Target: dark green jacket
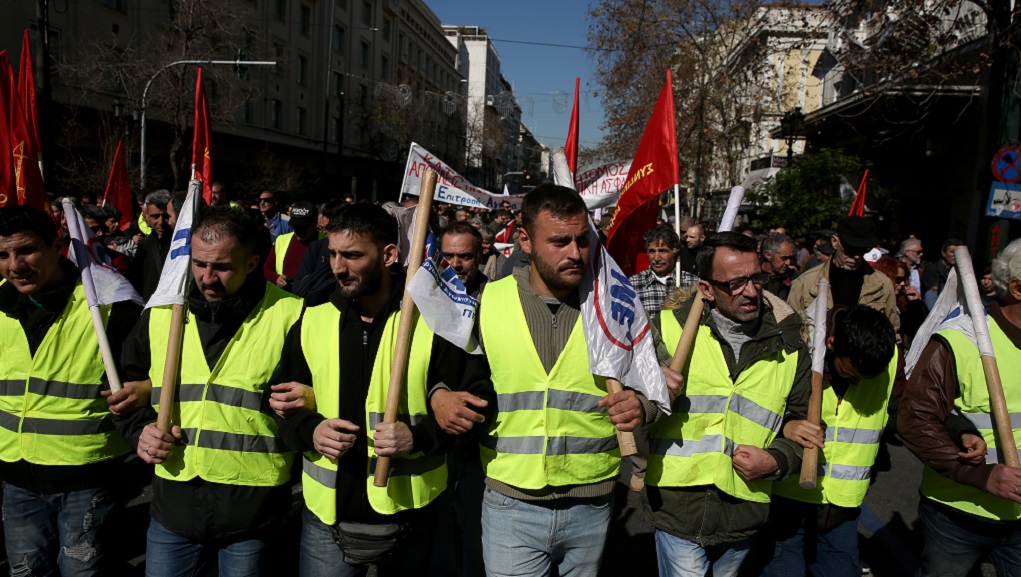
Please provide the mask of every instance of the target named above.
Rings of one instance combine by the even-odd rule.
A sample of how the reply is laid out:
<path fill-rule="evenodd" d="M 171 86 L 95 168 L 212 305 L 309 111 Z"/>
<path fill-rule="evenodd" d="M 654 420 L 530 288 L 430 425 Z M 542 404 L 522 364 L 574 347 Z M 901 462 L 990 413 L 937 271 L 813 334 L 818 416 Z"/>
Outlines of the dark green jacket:
<path fill-rule="evenodd" d="M 768 518 L 769 504 L 744 501 L 721 492 L 714 485 L 680 488 L 646 487 L 646 512 L 657 529 L 704 546 L 740 541 L 752 537 Z M 701 323 L 709 327 L 722 349 L 732 380 L 755 363 L 783 349 L 790 351 L 799 350 L 795 380 L 787 400 L 784 422 L 807 418 L 808 403 L 811 392 L 811 356 L 800 337 L 801 318 L 784 302 L 770 293 L 764 292 L 764 312 L 757 334 L 741 348 L 741 365 L 735 365 L 733 349 L 722 339 L 710 313 L 711 307 L 707 304 Z M 797 443 L 782 438 L 782 432 L 766 450 L 776 459 L 780 469 L 765 479 L 782 480 L 792 473 L 800 470 L 802 449 Z M 691 304 L 690 300 L 671 311 L 683 327 Z M 674 407 L 679 409 L 680 403 L 675 402 Z"/>

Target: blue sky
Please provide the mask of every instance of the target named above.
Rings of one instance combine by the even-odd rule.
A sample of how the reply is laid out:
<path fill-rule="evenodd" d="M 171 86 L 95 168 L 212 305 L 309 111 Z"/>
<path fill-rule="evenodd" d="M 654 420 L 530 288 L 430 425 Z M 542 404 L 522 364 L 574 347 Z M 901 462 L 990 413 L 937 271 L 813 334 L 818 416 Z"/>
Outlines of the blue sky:
<path fill-rule="evenodd" d="M 586 13 L 589 2 L 578 0 L 519 0 L 498 2 L 491 0 L 425 0 L 443 24 L 480 26 L 486 29 L 500 56 L 502 73 L 512 84 L 522 110 L 522 120 L 539 141 L 551 147 L 562 146 L 566 138 L 570 116 L 575 77 L 581 77 L 579 132 L 582 146 L 591 147 L 598 143 L 602 136 L 603 111 L 601 101 L 592 94 L 599 91 L 592 77 L 597 63 L 581 49 L 530 45 L 516 42 L 533 42 L 577 46 L 587 46 L 586 34 L 588 26 Z M 564 98 L 554 96 L 558 91 L 567 95 L 564 112 L 557 112 L 554 100 L 562 102 Z"/>

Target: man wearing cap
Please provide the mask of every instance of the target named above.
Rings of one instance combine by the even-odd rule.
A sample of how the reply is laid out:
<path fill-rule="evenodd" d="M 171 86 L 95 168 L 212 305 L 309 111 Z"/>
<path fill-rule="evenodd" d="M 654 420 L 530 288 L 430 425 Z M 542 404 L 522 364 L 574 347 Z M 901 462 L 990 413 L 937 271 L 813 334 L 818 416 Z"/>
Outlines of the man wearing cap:
<path fill-rule="evenodd" d="M 809 306 L 817 296 L 819 278 L 828 278 L 830 283 L 829 308 L 840 305 L 847 309 L 857 304 L 868 306 L 884 313 L 894 327 L 896 333 L 900 335 L 900 317 L 892 282 L 884 274 L 878 273 L 865 263 L 864 255 L 878 244 L 874 222 L 864 217 L 850 216 L 841 219 L 836 233 L 830 238 L 834 252 L 832 257 L 822 264 L 808 270 L 793 282 L 787 303 L 806 320 Z M 803 327 L 803 336 L 807 338 L 807 327 Z"/>
<path fill-rule="evenodd" d="M 318 215 L 314 206 L 309 201 L 301 201 L 292 205 L 289 224 L 293 232 L 281 234 L 277 237 L 263 266 L 266 279 L 282 288 L 290 290 L 293 284 L 308 246 L 316 240 L 325 237 L 317 230 Z"/>

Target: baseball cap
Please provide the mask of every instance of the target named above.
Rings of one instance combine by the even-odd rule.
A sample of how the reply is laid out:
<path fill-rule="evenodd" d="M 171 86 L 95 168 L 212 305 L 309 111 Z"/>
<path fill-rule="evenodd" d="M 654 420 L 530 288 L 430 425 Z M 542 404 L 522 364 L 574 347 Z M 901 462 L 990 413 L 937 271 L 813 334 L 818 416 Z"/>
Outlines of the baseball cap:
<path fill-rule="evenodd" d="M 292 205 L 290 212 L 290 222 L 292 226 L 305 227 L 316 225 L 318 216 L 316 209 L 309 201 L 300 201 Z"/>

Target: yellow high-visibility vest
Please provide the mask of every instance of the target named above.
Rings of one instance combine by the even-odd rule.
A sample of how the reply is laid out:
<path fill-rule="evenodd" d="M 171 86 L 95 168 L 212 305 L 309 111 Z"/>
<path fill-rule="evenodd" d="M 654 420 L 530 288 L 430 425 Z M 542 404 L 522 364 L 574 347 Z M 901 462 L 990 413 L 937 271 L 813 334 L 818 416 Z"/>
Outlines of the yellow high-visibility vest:
<path fill-rule="evenodd" d="M 369 459 L 366 479 L 368 499 L 374 510 L 382 514 L 393 514 L 403 510 L 421 508 L 433 501 L 445 488 L 448 481 L 445 456 L 424 456 L 421 452 L 392 457 L 390 461 L 390 474 L 386 487 L 374 487 L 373 480 L 377 459 L 372 447 L 375 426 L 383 420 L 400 312 L 395 312 L 387 320 L 375 359 L 365 406 L 366 414 L 365 430 L 369 444 Z M 327 419 L 339 418 L 339 389 L 341 368 L 339 358 L 341 313 L 331 302 L 307 309 L 302 321 L 301 340 L 304 357 L 312 373 L 318 411 Z M 426 386 L 433 339 L 433 334 L 416 314 L 412 340 L 399 409 L 399 420 L 410 425 L 416 424 L 429 415 Z M 337 462 L 314 451 L 304 453 L 302 481 L 305 504 L 324 524 L 332 525 L 337 522 Z"/>
<path fill-rule="evenodd" d="M 156 474 L 165 479 L 187 481 L 198 477 L 208 481 L 233 485 L 256 486 L 278 486 L 288 480 L 293 454 L 277 436 L 277 428 L 266 402 L 269 382 L 282 354 L 286 333 L 301 316 L 304 301 L 267 282 L 265 295 L 244 321 L 212 369 L 207 365 L 194 314 L 190 314 L 185 325 L 180 364 L 180 383 L 177 390 L 173 419 L 182 428 L 183 440 L 163 463 L 156 466 Z M 151 356 L 150 378 L 153 384 L 152 398 L 157 409 L 171 324 L 171 306 L 151 308 L 149 331 Z"/>

